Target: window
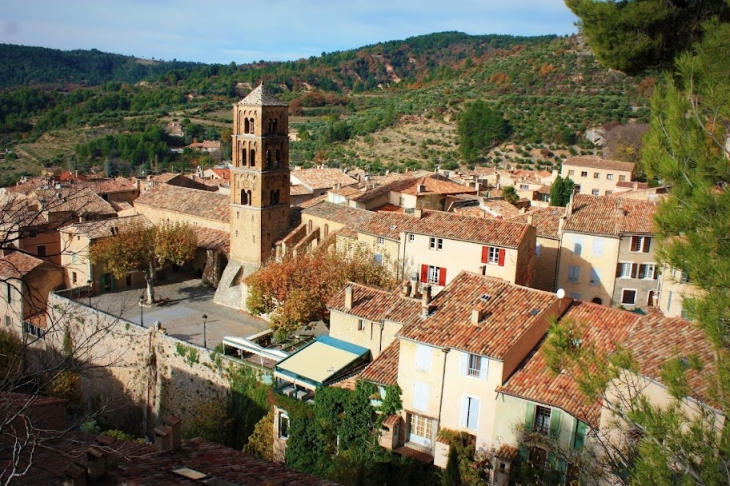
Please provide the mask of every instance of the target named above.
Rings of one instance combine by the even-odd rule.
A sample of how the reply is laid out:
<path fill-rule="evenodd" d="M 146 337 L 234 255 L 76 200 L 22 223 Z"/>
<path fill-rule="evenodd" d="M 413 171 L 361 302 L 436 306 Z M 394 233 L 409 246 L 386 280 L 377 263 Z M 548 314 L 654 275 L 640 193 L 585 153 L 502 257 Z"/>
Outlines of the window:
<path fill-rule="evenodd" d="M 617 278 L 631 278 L 632 268 L 632 263 L 626 262 L 618 263 Z"/>
<path fill-rule="evenodd" d="M 493 263 L 495 264 L 499 262 L 499 249 L 495 247 L 489 247 L 488 254 L 488 263 Z"/>
<path fill-rule="evenodd" d="M 72 284 L 76 284 L 77 282 L 77 272 L 73 271 L 75 272 L 72 272 Z"/>
<path fill-rule="evenodd" d="M 5 326 L 12 326 L 13 323 L 12 316 L 10 316 L 6 315 L 5 317 L 4 315 L 4 320 Z"/>
<path fill-rule="evenodd" d="M 358 322 L 358 331 L 363 331 L 365 328 L 365 322 L 363 319 L 359 319 Z"/>
<path fill-rule="evenodd" d="M 415 234 L 409 234 L 409 242 L 415 242 Z"/>
<path fill-rule="evenodd" d="M 278 436 L 282 439 L 288 439 L 289 421 L 289 416 L 283 413 L 279 413 L 279 432 Z"/>
<path fill-rule="evenodd" d="M 36 250 L 37 256 L 41 257 L 45 257 L 47 254 L 46 249 L 46 245 L 38 245 L 36 248 Z"/>
<path fill-rule="evenodd" d="M 569 282 L 574 282 L 574 283 L 579 281 L 580 270 L 580 266 L 569 266 L 568 279 Z"/>
<path fill-rule="evenodd" d="M 650 251 L 651 243 L 651 237 L 635 236 L 631 237 L 630 251 L 635 252 L 640 252 L 647 253 Z"/>
<path fill-rule="evenodd" d="M 6 282 L 5 287 L 6 285 L 6 299 L 7 303 L 12 303 L 13 299 L 12 298 L 13 288 L 11 284 Z"/>
<path fill-rule="evenodd" d="M 637 294 L 636 290 L 630 289 L 623 289 L 622 291 L 622 295 L 621 304 L 626 305 L 635 305 L 636 295 Z"/>
<path fill-rule="evenodd" d="M 573 252 L 578 256 L 580 256 L 582 252 L 583 241 L 583 237 L 578 235 L 574 235 L 572 240 L 573 242 Z"/>
<path fill-rule="evenodd" d="M 690 278 L 688 272 L 682 270 L 680 278 L 680 283 L 686 283 L 690 282 Z"/>
<path fill-rule="evenodd" d="M 579 420 L 576 420 L 576 427 L 573 435 L 572 446 L 573 450 L 581 450 L 584 446 L 587 430 L 587 424 Z"/>
<path fill-rule="evenodd" d="M 638 279 L 657 279 L 656 264 L 651 263 L 649 264 L 643 264 L 639 265 L 638 272 Z"/>
<path fill-rule="evenodd" d="M 612 194 L 614 192 L 611 190 L 606 190 L 604 194 L 607 196 Z"/>
<path fill-rule="evenodd" d="M 581 177 L 586 177 L 588 176 L 588 172 L 586 171 L 581 171 Z"/>
<path fill-rule="evenodd" d="M 600 285 L 601 281 L 601 279 L 600 270 L 593 268 L 592 268 L 590 272 L 590 282 L 589 280 L 590 285 L 596 286 Z"/>
<path fill-rule="evenodd" d="M 431 371 L 432 353 L 432 348 L 429 346 L 421 344 L 416 344 L 416 369 L 427 371 Z"/>
<path fill-rule="evenodd" d="M 603 256 L 604 242 L 603 238 L 595 237 L 593 238 L 592 255 L 598 257 L 599 257 Z"/>
<path fill-rule="evenodd" d="M 569 297 L 574 300 L 580 300 L 582 296 L 581 294 L 576 292 L 573 292 L 569 294 Z"/>
<path fill-rule="evenodd" d="M 375 254 L 374 255 L 374 260 L 376 264 L 382 265 L 382 259 L 383 261 L 382 254 L 377 253 Z"/>
<path fill-rule="evenodd" d="M 535 256 L 540 256 L 541 244 L 536 244 L 535 251 Z"/>
<path fill-rule="evenodd" d="M 460 425 L 469 429 L 476 430 L 478 426 L 478 422 L 480 399 L 465 395 L 462 398 L 462 405 Z"/>
<path fill-rule="evenodd" d="M 439 238 L 431 237 L 429 239 L 429 248 L 433 250 L 442 250 L 443 246 L 443 239 Z"/>
<path fill-rule="evenodd" d="M 568 176 L 570 177 L 574 176 L 575 171 L 573 170 L 569 170 L 568 172 Z"/>
<path fill-rule="evenodd" d="M 414 442 L 427 447 L 430 447 L 431 443 L 432 429 L 432 422 L 429 418 L 415 414 L 411 414 L 409 423 L 410 429 L 410 441 Z"/>
<path fill-rule="evenodd" d="M 382 237 L 378 237 L 377 240 L 377 244 L 379 245 L 383 245 L 384 243 L 384 238 Z"/>
<path fill-rule="evenodd" d="M 574 193 L 579 194 L 577 193 L 581 193 L 581 185 L 577 184 L 575 184 L 574 187 Z"/>
<path fill-rule="evenodd" d="M 624 181 L 626 180 L 626 176 L 624 175 L 619 175 L 619 181 Z"/>
<path fill-rule="evenodd" d="M 28 236 L 28 238 L 37 238 L 37 236 L 38 236 L 36 232 L 31 232 Z"/>
<path fill-rule="evenodd" d="M 440 267 L 433 266 L 429 266 L 428 269 L 428 280 L 427 278 L 428 283 L 432 283 L 437 284 L 439 283 L 440 269 L 441 271 Z"/>
<path fill-rule="evenodd" d="M 45 332 L 43 329 L 28 322 L 25 322 L 23 327 L 26 334 L 32 335 L 40 339 L 45 339 Z"/>
<path fill-rule="evenodd" d="M 550 425 L 551 409 L 547 407 L 539 406 L 539 405 L 535 407 L 535 419 L 533 429 L 534 432 L 536 432 L 547 435 L 550 430 Z"/>
<path fill-rule="evenodd" d="M 600 177 L 600 173 L 596 172 L 594 172 L 593 177 L 595 179 L 599 179 Z"/>
<path fill-rule="evenodd" d="M 521 184 L 520 186 L 520 190 L 529 190 L 529 185 L 525 184 Z"/>
<path fill-rule="evenodd" d="M 479 355 L 463 352 L 462 355 L 462 361 L 461 365 L 462 369 L 462 375 L 480 379 L 481 380 L 486 380 L 488 369 L 488 359 Z"/>
<path fill-rule="evenodd" d="M 591 194 L 596 196 L 600 195 L 600 190 L 598 189 L 592 189 L 591 192 Z"/>
<path fill-rule="evenodd" d="M 610 174 L 610 173 L 606 175 L 606 179 L 609 180 L 613 180 L 613 174 Z"/>
<path fill-rule="evenodd" d="M 429 398 L 430 394 L 430 388 L 428 384 L 423 383 L 419 382 L 414 382 L 413 403 L 413 408 L 417 410 L 424 411 L 428 409 Z"/>

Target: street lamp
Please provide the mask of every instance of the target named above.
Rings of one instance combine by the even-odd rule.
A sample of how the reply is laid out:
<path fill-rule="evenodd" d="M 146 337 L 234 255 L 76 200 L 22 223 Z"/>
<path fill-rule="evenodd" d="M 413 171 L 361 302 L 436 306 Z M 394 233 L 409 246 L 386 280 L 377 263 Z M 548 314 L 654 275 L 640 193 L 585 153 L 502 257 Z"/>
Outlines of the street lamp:
<path fill-rule="evenodd" d="M 88 307 L 91 307 L 91 301 L 93 286 L 93 281 L 89 279 L 88 281 L 87 279 L 88 293 Z"/>
<path fill-rule="evenodd" d="M 140 323 L 141 327 L 144 327 L 144 311 L 143 313 L 145 298 L 144 294 L 142 295 L 141 295 L 139 299 L 140 313 Z"/>
<path fill-rule="evenodd" d="M 202 315 L 203 323 L 203 347 L 206 348 L 207 348 L 207 344 L 206 325 L 206 321 L 208 317 L 206 314 L 204 314 Z"/>

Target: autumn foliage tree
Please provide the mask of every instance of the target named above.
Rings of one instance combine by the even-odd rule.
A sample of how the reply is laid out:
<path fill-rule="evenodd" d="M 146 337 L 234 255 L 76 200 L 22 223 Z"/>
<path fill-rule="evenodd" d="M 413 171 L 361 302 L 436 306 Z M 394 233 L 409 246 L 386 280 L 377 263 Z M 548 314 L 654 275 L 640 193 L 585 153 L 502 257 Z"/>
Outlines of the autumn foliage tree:
<path fill-rule="evenodd" d="M 150 225 L 138 220 L 131 222 L 119 230 L 116 235 L 95 242 L 90 248 L 90 260 L 95 264 L 102 265 L 117 278 L 123 278 L 127 273 L 136 271 L 145 273 L 145 277 L 147 284 L 147 303 L 151 304 L 154 300 L 154 293 L 153 284 L 157 270 L 170 262 L 180 266 L 189 261 L 194 257 L 197 246 L 197 237 L 192 227 L 185 223 L 177 223 L 165 222 L 156 226 Z"/>
<path fill-rule="evenodd" d="M 270 314 L 272 328 L 283 333 L 292 332 L 304 325 L 323 318 L 325 314 L 327 301 L 349 281 L 392 289 L 396 284 L 397 263 L 384 256 L 378 263 L 371 249 L 362 243 L 356 243 L 349 245 L 335 245 L 332 238 L 324 242 L 314 251 L 287 258 L 280 262 L 272 262 L 247 278 L 245 282 L 248 288 L 247 308 L 254 314 Z"/>

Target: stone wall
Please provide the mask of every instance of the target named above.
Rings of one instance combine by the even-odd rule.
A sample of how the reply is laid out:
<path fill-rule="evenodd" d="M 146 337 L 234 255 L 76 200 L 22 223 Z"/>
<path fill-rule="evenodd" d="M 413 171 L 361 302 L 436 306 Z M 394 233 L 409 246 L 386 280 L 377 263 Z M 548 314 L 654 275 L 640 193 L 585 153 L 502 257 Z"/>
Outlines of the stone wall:
<path fill-rule="evenodd" d="M 201 405 L 213 400 L 226 401 L 230 389 L 229 372 L 242 364 L 205 348 L 184 342 L 165 334 L 163 330 L 145 328 L 68 299 L 53 292 L 49 297 L 50 318 L 55 322 L 57 330 L 70 328 L 73 344 L 82 350 L 80 355 L 91 367 L 80 377 L 84 403 L 91 408 L 106 407 L 100 418 L 106 423 L 126 429 L 150 434 L 162 416 L 167 413 L 180 417 L 183 421 L 183 431 Z M 63 331 L 46 336 L 48 346 L 62 346 Z"/>

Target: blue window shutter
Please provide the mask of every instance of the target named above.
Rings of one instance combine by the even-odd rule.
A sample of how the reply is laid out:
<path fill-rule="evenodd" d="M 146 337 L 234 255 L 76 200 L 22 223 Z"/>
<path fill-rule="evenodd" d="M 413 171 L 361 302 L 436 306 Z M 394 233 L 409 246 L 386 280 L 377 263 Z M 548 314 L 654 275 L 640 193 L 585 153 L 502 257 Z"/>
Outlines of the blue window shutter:
<path fill-rule="evenodd" d="M 467 427 L 467 423 L 469 410 L 469 397 L 465 395 L 462 396 L 461 413 L 460 422 L 460 426 Z"/>
<path fill-rule="evenodd" d="M 488 373 L 489 364 L 489 360 L 487 357 L 483 356 L 481 358 L 481 364 L 479 376 L 479 379 L 484 381 L 487 379 Z"/>
<path fill-rule="evenodd" d="M 469 353 L 465 352 L 461 352 L 461 372 L 463 376 L 467 376 L 468 375 L 468 371 Z"/>
<path fill-rule="evenodd" d="M 534 425 L 535 415 L 535 404 L 529 401 L 526 405 L 526 409 L 525 428 L 528 433 L 532 431 Z"/>
<path fill-rule="evenodd" d="M 550 418 L 550 434 L 552 438 L 556 439 L 559 437 L 560 429 L 561 411 L 555 408 L 552 408 Z"/>
<path fill-rule="evenodd" d="M 479 412 L 480 400 L 476 398 L 471 398 L 469 401 L 469 411 L 467 427 L 470 429 L 475 430 L 477 429 L 478 423 Z"/>

